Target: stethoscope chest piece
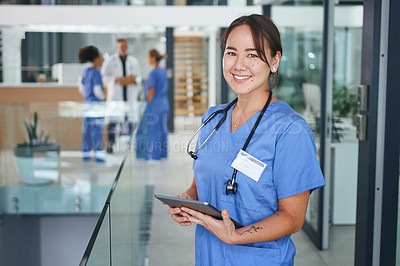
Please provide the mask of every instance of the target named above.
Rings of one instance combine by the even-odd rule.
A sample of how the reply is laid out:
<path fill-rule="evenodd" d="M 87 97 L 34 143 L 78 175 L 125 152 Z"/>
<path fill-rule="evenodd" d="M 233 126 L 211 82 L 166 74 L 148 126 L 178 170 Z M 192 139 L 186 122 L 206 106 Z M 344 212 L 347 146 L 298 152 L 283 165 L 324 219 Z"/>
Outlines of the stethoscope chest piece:
<path fill-rule="evenodd" d="M 236 194 L 237 190 L 237 183 L 233 181 L 230 179 L 229 179 L 226 185 L 226 195 L 229 195 L 230 191 L 231 192 L 234 194 Z"/>

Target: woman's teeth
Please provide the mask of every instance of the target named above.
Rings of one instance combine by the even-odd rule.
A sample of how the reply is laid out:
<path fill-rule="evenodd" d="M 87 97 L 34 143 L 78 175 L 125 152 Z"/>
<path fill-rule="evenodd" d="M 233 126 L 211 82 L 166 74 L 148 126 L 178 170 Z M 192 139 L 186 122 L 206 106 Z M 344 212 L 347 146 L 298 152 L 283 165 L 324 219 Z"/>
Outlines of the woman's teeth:
<path fill-rule="evenodd" d="M 249 76 L 238 76 L 234 75 L 235 78 L 241 80 L 246 79 L 251 77 Z"/>

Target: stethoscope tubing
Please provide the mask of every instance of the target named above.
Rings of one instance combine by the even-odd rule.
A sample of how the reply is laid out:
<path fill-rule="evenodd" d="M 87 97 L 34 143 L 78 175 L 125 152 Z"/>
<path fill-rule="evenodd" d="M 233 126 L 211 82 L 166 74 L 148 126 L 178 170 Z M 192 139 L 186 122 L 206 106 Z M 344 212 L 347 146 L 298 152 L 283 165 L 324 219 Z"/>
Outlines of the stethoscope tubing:
<path fill-rule="evenodd" d="M 255 132 L 255 131 L 259 124 L 264 114 L 272 99 L 272 91 L 270 91 L 268 99 L 256 121 L 256 122 L 251 131 L 242 149 L 244 151 L 245 151 L 251 139 Z"/>
<path fill-rule="evenodd" d="M 197 159 L 197 155 L 196 155 L 199 150 L 206 144 L 209 139 L 214 133 L 217 129 L 215 127 L 214 129 L 211 133 L 201 145 L 194 151 L 189 151 L 189 148 L 190 144 L 198 133 L 199 133 L 202 127 L 206 125 L 204 122 L 201 126 L 195 133 L 191 138 L 189 141 L 189 145 L 187 145 L 187 153 L 193 157 L 193 159 Z"/>
<path fill-rule="evenodd" d="M 238 98 L 236 98 L 224 108 L 216 111 L 211 114 L 202 124 L 189 141 L 187 148 L 187 152 L 193 159 L 197 160 L 197 153 L 207 142 L 215 132 L 222 124 L 226 119 L 228 110 L 237 102 Z M 194 138 L 207 123 L 218 114 L 222 112 L 223 116 L 213 130 L 198 148 L 194 151 L 189 151 L 190 145 Z M 262 118 L 272 99 L 272 90 L 269 93 L 268 99 L 266 103 L 260 113 L 248 137 L 247 138 L 242 150 L 245 151 L 249 144 Z M 228 181 L 226 188 L 226 194 L 228 195 L 229 192 L 236 193 L 237 187 L 236 181 L 237 169 L 234 169 L 232 176 L 232 179 Z"/>
<path fill-rule="evenodd" d="M 255 124 L 252 129 L 242 149 L 244 152 L 248 146 L 251 139 L 255 132 L 255 131 L 259 124 L 264 114 L 272 99 L 272 91 L 270 91 L 268 99 L 261 112 L 257 119 Z M 231 184 L 233 185 L 236 181 L 237 169 L 234 169 L 232 176 L 232 180 Z M 236 193 L 235 191 L 234 194 Z"/>
<path fill-rule="evenodd" d="M 228 110 L 237 102 L 238 98 L 236 98 L 231 102 L 224 108 L 216 111 L 211 114 L 202 124 L 199 128 L 194 134 L 189 141 L 187 147 L 187 152 L 193 159 L 197 159 L 197 153 L 207 142 L 215 132 L 222 124 L 226 119 Z M 190 145 L 193 140 L 195 137 L 206 124 L 219 113 L 223 113 L 223 116 L 218 123 L 214 128 L 214 129 L 198 148 L 194 151 L 190 151 Z"/>

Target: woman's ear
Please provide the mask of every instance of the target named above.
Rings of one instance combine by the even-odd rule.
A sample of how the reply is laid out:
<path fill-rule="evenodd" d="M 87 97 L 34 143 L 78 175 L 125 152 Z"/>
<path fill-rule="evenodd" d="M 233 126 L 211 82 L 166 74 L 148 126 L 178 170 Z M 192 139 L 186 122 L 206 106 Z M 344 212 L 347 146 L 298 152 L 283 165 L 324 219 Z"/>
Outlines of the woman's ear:
<path fill-rule="evenodd" d="M 278 51 L 274 57 L 272 58 L 271 71 L 271 72 L 275 73 L 278 69 L 280 63 L 281 57 L 281 52 Z"/>

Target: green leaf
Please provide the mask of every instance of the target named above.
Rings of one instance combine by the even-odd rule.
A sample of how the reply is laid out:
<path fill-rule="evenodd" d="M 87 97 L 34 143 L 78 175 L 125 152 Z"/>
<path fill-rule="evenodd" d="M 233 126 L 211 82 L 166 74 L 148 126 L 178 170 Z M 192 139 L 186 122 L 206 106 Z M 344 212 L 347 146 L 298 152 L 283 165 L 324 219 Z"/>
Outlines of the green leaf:
<path fill-rule="evenodd" d="M 36 111 L 33 116 L 32 132 L 32 137 L 33 139 L 37 139 L 38 135 L 37 137 L 37 132 L 38 116 Z"/>
<path fill-rule="evenodd" d="M 25 124 L 25 128 L 27 132 L 29 139 L 29 143 L 33 143 L 32 142 L 33 137 L 31 129 L 28 123 L 26 121 Z"/>

